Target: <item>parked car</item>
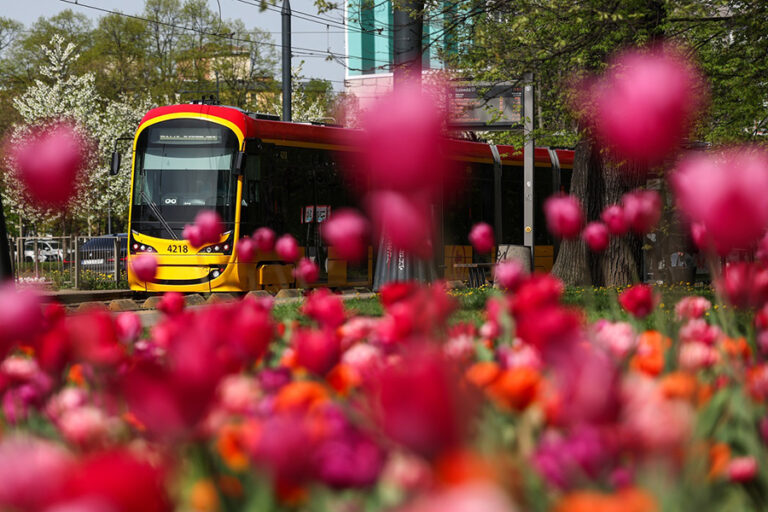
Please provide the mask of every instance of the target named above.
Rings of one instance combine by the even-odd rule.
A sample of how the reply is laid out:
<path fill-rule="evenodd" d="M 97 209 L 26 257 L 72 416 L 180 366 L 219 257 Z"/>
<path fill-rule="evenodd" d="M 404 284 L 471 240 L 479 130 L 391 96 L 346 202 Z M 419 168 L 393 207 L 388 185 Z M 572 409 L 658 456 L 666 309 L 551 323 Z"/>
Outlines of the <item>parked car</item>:
<path fill-rule="evenodd" d="M 63 257 L 63 251 L 62 251 L 59 240 L 37 240 L 37 255 L 36 257 L 38 262 L 51 261 L 62 261 Z M 33 262 L 35 259 L 35 240 L 27 240 L 24 244 L 24 249 L 23 253 L 25 262 Z"/>
<path fill-rule="evenodd" d="M 127 234 L 119 234 L 115 235 L 109 235 L 92 238 L 81 245 L 78 250 L 78 256 L 80 260 L 81 269 L 102 273 L 112 273 L 114 266 L 114 240 L 117 236 L 118 242 L 118 249 L 120 261 L 120 268 L 124 268 L 127 255 Z"/>

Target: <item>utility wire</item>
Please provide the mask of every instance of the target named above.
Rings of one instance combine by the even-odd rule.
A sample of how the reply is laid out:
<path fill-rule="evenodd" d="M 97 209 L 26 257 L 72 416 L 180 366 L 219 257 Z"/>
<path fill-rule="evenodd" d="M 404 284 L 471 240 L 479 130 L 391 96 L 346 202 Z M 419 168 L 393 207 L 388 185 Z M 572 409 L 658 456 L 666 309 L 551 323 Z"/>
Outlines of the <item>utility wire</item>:
<path fill-rule="evenodd" d="M 239 38 L 231 34 L 225 34 L 210 32 L 189 27 L 147 18 L 135 15 L 129 14 L 83 3 L 78 0 L 59 0 L 61 2 L 102 12 L 121 16 L 139 20 L 155 24 L 192 32 L 213 37 L 249 44 L 260 44 L 277 48 L 282 48 L 282 45 L 265 41 L 256 41 Z M 347 59 L 346 55 L 329 51 L 325 51 L 325 53 L 332 57 L 346 67 L 349 67 L 345 64 L 337 59 Z M 292 46 L 292 50 L 306 51 L 311 52 L 317 52 L 318 50 L 310 48 Z M 382 63 L 385 61 L 375 61 Z M 386 65 L 390 65 L 387 60 Z"/>

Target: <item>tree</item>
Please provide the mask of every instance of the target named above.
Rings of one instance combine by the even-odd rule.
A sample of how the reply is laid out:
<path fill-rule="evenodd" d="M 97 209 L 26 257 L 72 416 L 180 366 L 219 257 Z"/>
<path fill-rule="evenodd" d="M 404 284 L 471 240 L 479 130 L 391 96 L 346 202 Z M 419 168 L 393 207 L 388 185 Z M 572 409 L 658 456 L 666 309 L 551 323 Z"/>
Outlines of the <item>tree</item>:
<path fill-rule="evenodd" d="M 50 120 L 67 119 L 75 122 L 86 135 L 93 140 L 96 150 L 87 165 L 86 180 L 70 208 L 71 215 L 86 219 L 90 225 L 99 217 L 105 216 L 109 208 L 116 217 L 126 216 L 130 174 L 124 171 L 115 177 L 108 176 L 108 162 L 116 137 L 131 135 L 145 111 L 150 107 L 149 101 L 134 102 L 107 100 L 99 95 L 95 86 L 95 76 L 92 72 L 74 76 L 70 71 L 78 58 L 74 43 L 67 43 L 60 35 L 54 35 L 49 44 L 42 48 L 48 62 L 39 69 L 45 80 L 38 80 L 12 102 L 24 122 L 14 127 L 11 136 L 11 143 L 18 143 L 40 124 Z M 4 184 L 3 199 L 4 205 L 34 223 L 51 222 L 62 219 L 62 212 L 35 208 L 22 202 L 19 183 L 13 178 L 13 173 L 3 173 Z M 13 161 L 6 160 L 6 165 L 13 166 Z"/>
<path fill-rule="evenodd" d="M 302 73 L 303 62 L 297 67 L 292 69 L 292 117 L 294 122 L 319 122 L 333 120 L 333 110 L 335 99 L 330 82 L 314 79 L 307 82 Z M 280 115 L 282 111 L 282 95 L 275 94 L 271 103 L 267 108 L 268 112 L 275 115 Z"/>
<path fill-rule="evenodd" d="M 526 0 L 515 2 L 470 0 L 450 3 L 455 7 L 453 20 L 446 28 L 464 49 L 451 63 L 477 80 L 493 82 L 515 80 L 527 71 L 533 72 L 537 93 L 537 144 L 576 145 L 572 190 L 581 199 L 590 220 L 596 219 L 604 206 L 617 201 L 625 191 L 643 183 L 642 173 L 627 163 L 612 162 L 596 149 L 589 133 L 579 126 L 568 106 L 572 99 L 568 93 L 584 73 L 604 70 L 613 52 L 627 46 L 648 44 L 663 38 L 673 37 L 685 42 L 712 79 L 713 108 L 697 130 L 697 138 L 714 142 L 756 134 L 766 121 L 765 85 L 757 76 L 766 76 L 766 7 L 761 4 L 730 1 L 697 2 L 693 0 L 666 2 L 655 0 L 592 0 L 576 3 L 564 0 Z M 634 239 L 626 245 L 615 239 L 603 255 L 588 254 L 581 242 L 563 242 L 554 271 L 568 283 L 625 284 L 631 281 L 636 269 L 632 265 L 639 260 L 640 240 Z M 520 144 L 520 137 L 507 137 Z M 746 92 L 747 101 L 737 99 Z"/>

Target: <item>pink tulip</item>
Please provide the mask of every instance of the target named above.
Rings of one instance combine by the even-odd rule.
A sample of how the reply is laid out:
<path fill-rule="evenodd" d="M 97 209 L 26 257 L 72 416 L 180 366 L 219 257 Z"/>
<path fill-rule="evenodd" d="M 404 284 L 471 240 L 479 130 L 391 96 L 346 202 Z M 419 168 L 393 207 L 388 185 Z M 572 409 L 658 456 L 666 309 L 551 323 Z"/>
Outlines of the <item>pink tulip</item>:
<path fill-rule="evenodd" d="M 324 238 L 337 252 L 340 258 L 352 262 L 358 262 L 364 260 L 368 253 L 368 246 L 369 226 L 367 220 L 355 210 L 343 209 L 333 214 L 331 218 L 322 225 L 322 234 Z"/>
<path fill-rule="evenodd" d="M 495 243 L 493 227 L 486 223 L 482 222 L 474 225 L 469 235 L 469 239 L 476 252 L 483 254 L 491 252 Z"/>
<path fill-rule="evenodd" d="M 219 242 L 221 235 L 224 230 L 224 226 L 218 213 L 212 210 L 201 210 L 196 216 L 195 221 L 195 225 L 199 227 L 201 236 L 204 244 L 215 243 Z"/>
<path fill-rule="evenodd" d="M 142 253 L 144 254 L 134 255 L 130 261 L 130 266 L 137 279 L 144 282 L 150 282 L 154 280 L 157 272 L 158 264 L 156 256 L 148 253 Z"/>
<path fill-rule="evenodd" d="M 300 258 L 298 242 L 289 234 L 285 234 L 276 241 L 275 250 L 280 259 L 286 262 L 294 262 Z"/>
<path fill-rule="evenodd" d="M 697 222 L 693 222 L 690 227 L 691 238 L 697 248 L 702 251 L 707 251 L 711 249 L 713 245 L 706 228 L 703 224 Z"/>
<path fill-rule="evenodd" d="M 671 179 L 672 185 L 676 195 L 678 207 L 691 222 L 701 224 L 718 253 L 724 255 L 735 249 L 748 249 L 761 239 L 768 228 L 768 203 L 764 200 L 768 192 L 768 152 L 755 148 L 744 147 L 713 153 L 690 155 L 678 165 Z"/>
<path fill-rule="evenodd" d="M 0 440 L 0 509 L 22 510 L 27 511 L 42 510 L 46 504 L 63 490 L 67 476 L 74 466 L 74 459 L 57 444 L 37 438 L 9 435 Z"/>
<path fill-rule="evenodd" d="M 581 231 L 583 220 L 583 215 L 580 203 L 575 197 L 564 195 L 555 195 L 547 199 L 544 204 L 544 210 L 547 220 L 548 229 L 554 235 L 566 239 L 574 239 L 578 237 Z"/>
<path fill-rule="evenodd" d="M 703 316 L 705 312 L 711 308 L 711 304 L 710 301 L 703 297 L 693 296 L 688 296 L 681 299 L 675 306 L 675 315 L 677 320 L 694 319 L 699 318 Z"/>
<path fill-rule="evenodd" d="M 182 237 L 189 242 L 192 247 L 195 248 L 201 247 L 205 243 L 199 226 L 192 224 L 185 226 L 182 233 Z"/>
<path fill-rule="evenodd" d="M 294 277 L 302 283 L 309 284 L 316 282 L 319 276 L 319 267 L 312 261 L 306 257 L 300 259 L 293 272 Z"/>
<path fill-rule="evenodd" d="M 625 322 L 619 322 L 613 323 L 603 320 L 599 320 L 595 325 L 595 338 L 596 344 L 602 347 L 612 354 L 616 359 L 621 360 L 629 354 L 637 346 L 637 335 L 630 324 Z"/>
<path fill-rule="evenodd" d="M 758 470 L 758 464 L 756 459 L 752 456 L 735 457 L 730 461 L 727 467 L 727 474 L 730 481 L 737 482 L 747 482 L 755 478 Z"/>
<path fill-rule="evenodd" d="M 139 339 L 142 331 L 142 326 L 140 317 L 135 312 L 122 312 L 117 315 L 115 319 L 115 327 L 118 339 L 122 342 L 127 343 L 132 343 Z"/>
<path fill-rule="evenodd" d="M 260 227 L 253 234 L 253 240 L 258 251 L 265 252 L 271 252 L 275 247 L 275 243 L 276 235 L 272 229 L 265 227 Z"/>
<path fill-rule="evenodd" d="M 426 203 L 416 201 L 407 196 L 396 192 L 384 191 L 371 194 L 368 199 L 368 209 L 374 222 L 375 228 L 391 241 L 394 247 L 415 254 L 420 257 L 428 257 L 431 253 L 430 239 L 432 230 L 429 211 Z"/>
<path fill-rule="evenodd" d="M 605 224 L 610 234 L 614 236 L 621 236 L 627 233 L 629 229 L 624 210 L 621 205 L 610 205 L 602 212 L 601 219 Z"/>
<path fill-rule="evenodd" d="M 238 240 L 236 248 L 237 253 L 238 261 L 242 263 L 249 263 L 253 262 L 256 254 L 256 244 L 250 237 L 246 237 Z"/>
<path fill-rule="evenodd" d="M 109 419 L 103 411 L 95 406 L 85 405 L 64 411 L 57 420 L 57 426 L 62 436 L 69 442 L 78 446 L 95 446 L 102 445 L 108 438 L 111 427 Z"/>
<path fill-rule="evenodd" d="M 64 207 L 76 193 L 82 172 L 87 164 L 89 149 L 86 142 L 73 125 L 66 122 L 57 122 L 46 128 L 41 128 L 11 149 L 10 153 L 17 166 L 18 176 L 26 187 L 26 191 L 31 199 L 40 206 L 57 209 Z"/>
<path fill-rule="evenodd" d="M 444 182 L 450 183 L 453 177 L 452 167 L 445 158 L 445 139 L 441 137 L 445 116 L 432 96 L 422 93 L 419 87 L 409 87 L 382 98 L 363 115 L 362 124 L 365 131 L 362 140 L 360 169 L 370 181 L 372 189 L 398 191 L 402 193 L 425 192 L 432 198 L 436 195 Z"/>
<path fill-rule="evenodd" d="M 759 308 L 768 301 L 768 269 L 762 267 L 762 265 L 743 262 L 730 263 L 724 268 L 722 276 L 715 283 L 716 287 L 720 294 L 731 304 L 740 308 Z"/>
<path fill-rule="evenodd" d="M 702 80 L 692 64 L 684 58 L 682 52 L 672 47 L 659 46 L 649 51 L 629 51 L 619 56 L 605 76 L 594 84 L 589 92 L 592 108 L 591 121 L 598 139 L 618 158 L 650 164 L 658 163 L 680 147 L 683 138 L 687 136 L 702 101 Z"/>
<path fill-rule="evenodd" d="M 526 270 L 520 262 L 515 260 L 509 260 L 498 263 L 494 269 L 494 279 L 502 289 L 509 291 L 515 291 L 522 282 L 526 274 Z"/>
<path fill-rule="evenodd" d="M 609 231 L 605 224 L 598 222 L 590 222 L 585 228 L 582 234 L 583 238 L 591 250 L 595 252 L 601 252 L 608 248 L 609 240 Z"/>
<path fill-rule="evenodd" d="M 292 340 L 292 346 L 294 347 L 298 363 L 314 374 L 322 376 L 328 373 L 339 361 L 341 356 L 339 342 L 333 334 L 325 331 L 302 329 L 297 329 L 294 333 Z"/>
<path fill-rule="evenodd" d="M 706 368 L 709 368 L 716 364 L 719 358 L 717 350 L 711 346 L 699 341 L 693 341 L 680 344 L 678 363 L 681 369 L 689 371 L 695 371 Z"/>
<path fill-rule="evenodd" d="M 630 229 L 636 234 L 643 235 L 652 231 L 658 223 L 661 217 L 662 204 L 661 197 L 655 190 L 636 190 L 626 194 L 622 198 L 626 222 Z"/>

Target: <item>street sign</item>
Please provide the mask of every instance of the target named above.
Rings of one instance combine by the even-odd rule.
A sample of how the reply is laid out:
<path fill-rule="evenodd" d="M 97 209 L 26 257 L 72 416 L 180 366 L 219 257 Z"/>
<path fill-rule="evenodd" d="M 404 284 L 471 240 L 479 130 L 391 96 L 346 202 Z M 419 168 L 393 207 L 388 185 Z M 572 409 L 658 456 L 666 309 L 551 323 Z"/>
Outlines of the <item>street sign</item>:
<path fill-rule="evenodd" d="M 452 127 L 462 129 L 497 130 L 521 129 L 524 118 L 523 100 L 523 88 L 508 82 L 495 84 L 472 82 L 457 82 L 452 85 L 450 97 L 452 101 L 450 123 Z"/>

